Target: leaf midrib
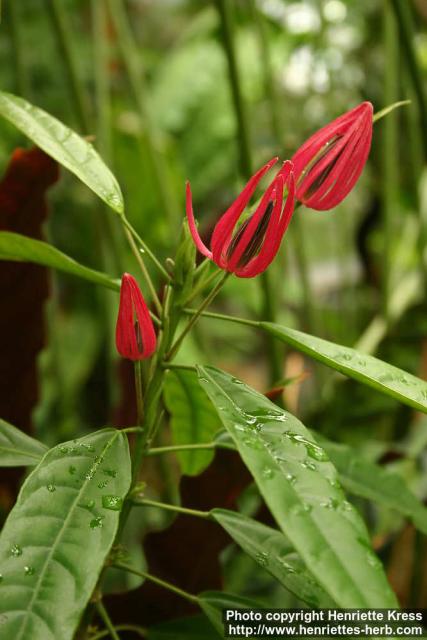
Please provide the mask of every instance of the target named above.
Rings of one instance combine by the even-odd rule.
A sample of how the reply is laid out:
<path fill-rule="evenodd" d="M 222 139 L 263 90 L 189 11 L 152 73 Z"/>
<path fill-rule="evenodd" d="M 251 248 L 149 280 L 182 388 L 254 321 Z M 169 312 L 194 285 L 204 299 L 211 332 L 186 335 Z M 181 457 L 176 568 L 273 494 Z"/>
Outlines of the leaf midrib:
<path fill-rule="evenodd" d="M 362 370 L 350 367 L 349 365 L 337 361 L 331 356 L 320 352 L 305 342 L 300 341 L 284 328 L 270 323 L 262 323 L 262 326 L 270 327 L 275 334 L 284 337 L 289 344 L 306 354 L 323 363 L 327 366 L 333 363 L 330 367 L 360 382 L 361 378 L 367 381 L 366 385 L 383 392 L 386 396 L 387 395 L 427 414 L 427 405 L 421 402 L 414 397 L 406 395 L 395 388 L 386 385 L 377 378 Z M 362 356 L 368 359 L 382 364 L 382 361 L 375 357 L 345 346 L 336 344 L 336 348 L 342 348 L 358 357 Z M 419 389 L 421 380 L 415 376 L 398 368 L 388 363 L 383 363 L 395 370 L 396 373 L 404 373 L 412 378 L 414 383 Z M 354 375 L 349 375 L 350 371 Z"/>
<path fill-rule="evenodd" d="M 54 139 L 54 144 L 63 151 L 68 158 L 72 165 L 76 163 L 81 164 L 78 159 L 74 156 L 62 142 L 56 140 L 49 129 L 45 124 L 41 124 L 34 115 L 34 111 L 40 111 L 44 116 L 46 112 L 32 104 L 31 106 L 31 114 L 36 123 L 37 127 L 45 134 L 47 134 Z M 4 97 L 12 103 L 13 107 L 17 108 L 24 114 L 24 118 L 28 115 L 23 106 L 15 102 L 15 96 L 6 92 L 1 92 Z M 98 176 L 96 172 L 95 173 L 85 160 L 86 170 L 89 166 L 88 172 L 92 178 L 97 180 Z M 53 120 L 59 123 L 59 125 L 65 129 L 67 129 L 67 127 L 55 117 L 47 114 Z M 79 136 L 69 129 L 70 132 L 75 135 L 77 139 L 81 140 Z M 10 118 L 4 114 L 2 115 L 10 121 Z M 33 139 L 26 132 L 25 134 L 28 138 Z M 88 147 L 93 149 L 88 141 L 87 143 Z M 110 181 L 114 183 L 114 178 Z M 11 124 L 15 124 L 13 120 Z"/>
<path fill-rule="evenodd" d="M 42 456 L 38 456 L 35 454 L 30 453 L 26 451 L 22 451 L 18 449 L 14 449 L 6 447 L 0 444 L 0 453 L 5 452 L 14 454 L 18 454 L 22 456 L 31 457 L 35 459 L 40 461 L 42 457 L 44 455 L 48 452 L 46 451 L 42 454 Z M 0 466 L 2 466 L 1 463 Z"/>
<path fill-rule="evenodd" d="M 333 548 L 329 543 L 315 520 L 308 515 L 306 517 L 312 522 L 320 537 L 325 541 L 325 545 L 330 549 L 334 557 L 337 559 L 339 566 L 341 566 L 344 574 L 348 576 L 352 584 L 356 585 L 353 578 L 339 556 L 338 556 Z M 203 371 L 206 372 L 211 380 L 217 387 L 228 399 L 233 405 L 235 404 L 233 400 L 211 376 L 206 371 L 203 367 Z M 279 469 L 282 474 L 282 469 L 270 452 L 262 439 L 261 440 L 257 432 L 258 439 L 260 439 L 263 446 L 273 460 L 275 464 Z M 298 499 L 298 502 L 302 502 L 299 496 L 289 483 L 288 484 L 290 489 Z M 334 601 L 335 599 L 335 595 L 330 593 L 329 587 L 325 585 L 324 588 Z M 362 593 L 357 585 L 356 590 L 362 598 L 362 601 L 366 602 L 363 592 Z M 234 431 L 233 429 L 232 434 L 233 439 L 238 442 L 234 435 Z M 291 541 L 296 548 L 295 542 Z M 298 549 L 297 549 L 300 554 L 302 552 Z M 365 606 L 369 606 L 368 602 Z M 285 534 L 289 537 L 288 533 Z M 315 577 L 319 580 L 318 576 Z"/>
<path fill-rule="evenodd" d="M 33 590 L 33 594 L 29 602 L 28 606 L 25 610 L 27 614 L 23 619 L 22 625 L 15 640 L 19 640 L 24 637 L 24 634 L 28 620 L 28 614 L 33 612 L 33 606 L 40 587 L 40 585 L 53 556 L 71 517 L 76 507 L 77 502 L 91 480 L 93 478 L 86 478 L 76 496 L 60 530 L 57 535 L 56 539 L 50 549 Z M 112 445 L 115 440 L 118 436 L 120 432 L 115 432 L 110 440 L 105 445 L 97 461 L 90 467 L 90 471 L 95 470 L 95 473 L 102 461 L 103 455 Z M 49 450 L 45 455 L 49 455 Z M 40 463 L 42 464 L 44 457 Z"/>

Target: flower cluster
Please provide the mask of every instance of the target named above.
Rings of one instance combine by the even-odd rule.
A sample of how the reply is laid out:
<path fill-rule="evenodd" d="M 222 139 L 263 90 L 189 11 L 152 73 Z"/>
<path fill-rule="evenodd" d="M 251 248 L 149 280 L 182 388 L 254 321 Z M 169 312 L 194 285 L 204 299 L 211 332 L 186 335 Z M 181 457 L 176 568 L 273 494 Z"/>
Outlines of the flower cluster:
<path fill-rule="evenodd" d="M 212 234 L 210 250 L 203 242 L 198 232 L 194 219 L 190 186 L 187 182 L 186 211 L 190 230 L 197 248 L 203 255 L 212 260 L 221 268 L 240 277 L 254 277 L 266 269 L 276 256 L 282 239 L 292 216 L 296 201 L 316 210 L 326 210 L 335 207 L 347 196 L 359 178 L 367 159 L 371 145 L 373 118 L 373 108 L 369 102 L 364 102 L 318 131 L 301 146 L 290 161 L 286 161 L 266 190 L 256 211 L 238 226 L 241 218 L 260 180 L 276 162 L 275 158 L 262 167 L 249 181 L 239 196 L 218 221 Z"/>
<path fill-rule="evenodd" d="M 266 189 L 253 213 L 241 220 L 259 183 L 278 160 L 274 157 L 252 176 L 240 194 L 218 221 L 213 231 L 209 249 L 199 235 L 194 217 L 190 183 L 186 184 L 186 212 L 190 231 L 197 249 L 220 268 L 241 278 L 251 278 L 263 272 L 274 260 L 291 219 L 297 202 L 316 210 L 328 210 L 338 205 L 354 187 L 365 166 L 371 146 L 373 119 L 372 103 L 364 102 L 316 132 L 299 148 L 290 161 L 284 162 Z M 137 283 L 131 275 L 123 274 L 116 337 L 117 350 L 124 357 L 134 361 L 150 357 L 156 349 L 156 335 L 149 311 Z"/>

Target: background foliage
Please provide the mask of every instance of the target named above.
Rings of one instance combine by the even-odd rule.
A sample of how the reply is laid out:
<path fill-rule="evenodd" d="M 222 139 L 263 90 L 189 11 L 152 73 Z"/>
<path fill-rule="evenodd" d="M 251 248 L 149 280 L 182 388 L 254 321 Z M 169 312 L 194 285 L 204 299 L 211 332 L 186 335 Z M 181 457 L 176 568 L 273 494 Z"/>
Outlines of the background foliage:
<path fill-rule="evenodd" d="M 185 178 L 191 179 L 197 215 L 204 238 L 238 191 L 249 166 L 256 168 L 276 153 L 289 158 L 310 133 L 364 99 L 372 101 L 376 111 L 397 100 L 412 99 L 412 104 L 375 123 L 371 156 L 360 182 L 345 202 L 331 212 L 298 211 L 271 271 L 275 323 L 307 332 L 347 347 L 355 346 L 425 380 L 427 373 L 425 304 L 427 181 L 424 167 L 427 156 L 427 117 L 424 80 L 427 66 L 426 16 L 423 2 L 394 0 L 233 0 L 229 5 L 249 143 L 245 156 L 231 91 L 219 2 L 184 0 L 44 0 L 10 0 L 3 2 L 0 31 L 1 89 L 24 97 L 85 136 L 89 136 L 117 178 L 124 195 L 128 218 L 160 258 L 173 257 L 182 228 Z M 114 353 L 113 331 L 117 306 L 116 281 L 125 270 L 136 274 L 138 266 L 122 238 L 118 216 L 64 168 L 57 183 L 56 166 L 39 151 L 20 161 L 13 149 L 30 146 L 29 140 L 4 120 L 0 121 L 0 165 L 6 174 L 0 187 L 0 229 L 51 242 L 56 248 L 92 270 L 109 273 L 110 291 L 71 274 L 8 262 L 0 264 L 0 288 L 2 292 L 0 417 L 51 447 L 109 425 L 121 428 L 135 423 L 132 371 Z M 374 549 L 383 561 L 391 586 L 403 606 L 427 606 L 426 532 L 426 420 L 416 404 L 398 402 L 412 393 L 411 379 L 394 380 L 400 393 L 382 395 L 353 376 L 345 378 L 303 355 L 290 338 L 275 342 L 276 365 L 272 368 L 262 333 L 240 325 L 204 319 L 185 343 L 177 362 L 211 364 L 232 373 L 262 393 L 283 385 L 283 405 L 316 433 L 338 471 L 347 496 L 365 520 Z M 210 522 L 170 516 L 152 509 L 134 510 L 125 537 L 134 566 L 149 570 L 193 593 L 223 589 L 276 607 L 301 603 L 266 571 L 261 558 L 239 553 L 239 539 Z M 237 508 L 270 527 L 272 519 L 235 452 L 220 451 L 150 459 L 144 478 L 152 498 L 173 501 L 194 509 Z M 105 583 L 112 594 L 107 602 L 116 623 L 142 623 L 151 628 L 149 639 L 168 637 L 166 620 L 195 612 L 194 602 L 186 602 L 133 575 L 113 571 Z M 197 385 L 194 374 L 171 372 L 166 387 L 167 418 L 158 445 L 211 441 L 221 426 L 218 416 Z M 265 320 L 265 300 L 258 280 L 244 281 L 232 278 L 218 299 L 216 311 Z M 9 470 L 1 472 L 0 512 L 3 521 L 14 502 L 23 474 Z M 205 617 L 173 627 L 174 637 L 191 638 L 189 628 L 207 630 Z M 37 454 L 37 446 L 18 442 L 25 460 Z M 0 250 L 6 258 L 12 237 L 6 236 Z M 200 559 L 193 558 L 195 545 L 201 550 Z"/>

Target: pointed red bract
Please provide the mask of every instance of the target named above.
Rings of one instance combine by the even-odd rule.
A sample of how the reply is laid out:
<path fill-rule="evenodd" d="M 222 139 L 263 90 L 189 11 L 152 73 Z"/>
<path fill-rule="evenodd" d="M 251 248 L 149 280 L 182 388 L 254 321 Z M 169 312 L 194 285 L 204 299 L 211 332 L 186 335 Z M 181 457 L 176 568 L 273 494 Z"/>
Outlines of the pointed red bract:
<path fill-rule="evenodd" d="M 186 210 L 190 231 L 197 248 L 202 254 L 211 259 L 221 268 L 240 277 L 254 277 L 266 269 L 275 257 L 294 210 L 295 187 L 291 161 L 286 161 L 265 192 L 255 212 L 236 229 L 240 218 L 248 204 L 260 180 L 279 159 L 273 158 L 251 177 L 241 193 L 216 224 L 211 241 L 211 250 L 203 243 L 197 230 L 194 218 L 190 185 L 187 181 L 186 198 Z M 288 190 L 284 207 L 283 205 L 285 187 Z"/>
<path fill-rule="evenodd" d="M 297 187 L 296 192 L 296 198 L 308 207 L 318 210 L 328 210 L 338 205 L 354 187 L 362 172 L 367 160 L 371 145 L 373 121 L 373 108 L 371 102 L 363 102 L 352 110 L 344 114 L 312 135 L 298 150 L 294 155 L 292 159 Z"/>
<path fill-rule="evenodd" d="M 130 274 L 125 273 L 122 278 L 119 309 L 116 327 L 116 347 L 121 356 L 130 360 L 135 361 L 149 358 L 154 352 L 156 348 L 156 335 L 149 311 L 142 294 L 136 281 Z"/>

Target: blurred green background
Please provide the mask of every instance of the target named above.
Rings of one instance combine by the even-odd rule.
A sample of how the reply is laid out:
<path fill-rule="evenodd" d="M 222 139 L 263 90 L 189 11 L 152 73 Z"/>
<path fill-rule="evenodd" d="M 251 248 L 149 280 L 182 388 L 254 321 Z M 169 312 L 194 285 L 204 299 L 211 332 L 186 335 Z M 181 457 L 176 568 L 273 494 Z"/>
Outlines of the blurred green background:
<path fill-rule="evenodd" d="M 312 132 L 365 99 L 372 101 L 376 112 L 394 101 L 408 99 L 413 102 L 375 124 L 371 155 L 363 176 L 349 198 L 330 213 L 299 209 L 284 240 L 279 256 L 269 271 L 277 321 L 345 345 L 356 345 L 424 378 L 427 374 L 426 323 L 424 293 L 427 181 L 423 168 L 427 157 L 427 115 L 424 98 L 427 63 L 427 12 L 425 0 L 128 0 L 4 0 L 0 35 L 1 89 L 21 95 L 84 135 L 94 136 L 94 143 L 117 177 L 125 195 L 128 216 L 142 237 L 163 259 L 174 256 L 183 221 L 185 178 L 191 180 L 196 214 L 205 237 L 241 189 L 248 169 L 254 170 L 275 154 L 288 159 Z M 373 459 L 391 459 L 422 498 L 426 493 L 424 420 L 392 401 L 307 362 L 301 356 L 278 347 L 280 375 L 270 369 L 263 341 L 241 326 L 204 320 L 179 357 L 186 362 L 211 362 L 234 373 L 262 391 L 281 379 L 296 378 L 285 390 L 285 405 L 307 423 L 337 440 L 349 441 Z M 49 338 L 39 360 L 41 387 L 34 418 L 38 435 L 50 443 L 111 423 L 122 398 L 113 381 L 116 360 L 113 336 L 117 298 L 70 277 L 54 274 L 46 318 Z M 53 244 L 82 263 L 119 277 L 124 271 L 138 272 L 114 214 L 104 209 L 90 191 L 64 170 L 59 184 L 50 193 L 51 211 L 45 234 Z M 221 312 L 261 318 L 264 301 L 260 278 L 248 281 L 232 278 L 216 303 Z M 0 121 L 0 165 L 5 168 L 12 150 L 27 143 L 12 127 Z M 360 504 L 378 536 L 400 526 L 389 513 Z M 230 83 L 230 50 L 226 36 L 231 36 L 238 76 Z"/>

